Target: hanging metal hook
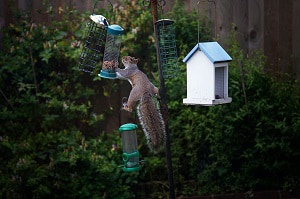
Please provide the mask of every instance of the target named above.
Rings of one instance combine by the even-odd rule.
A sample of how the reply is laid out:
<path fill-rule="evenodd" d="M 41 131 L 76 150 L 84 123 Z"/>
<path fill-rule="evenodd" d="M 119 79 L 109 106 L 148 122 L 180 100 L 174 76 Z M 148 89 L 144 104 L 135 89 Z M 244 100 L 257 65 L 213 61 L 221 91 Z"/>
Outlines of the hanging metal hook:
<path fill-rule="evenodd" d="M 197 42 L 198 46 L 199 51 L 200 49 L 200 45 L 199 47 L 200 43 L 199 45 L 200 39 L 200 20 L 198 17 L 198 28 L 197 26 L 198 32 L 198 44 Z M 200 12 L 200 0 L 197 2 L 197 9 L 198 7 L 197 12 L 199 18 Z"/>
<path fill-rule="evenodd" d="M 197 2 L 197 6 L 201 3 L 199 2 L 203 2 L 207 1 L 207 2 L 216 4 L 215 0 L 200 0 Z"/>
<path fill-rule="evenodd" d="M 208 2 L 213 3 L 214 3 L 215 6 L 216 4 L 215 0 L 207 0 Z"/>
<path fill-rule="evenodd" d="M 157 0 L 157 2 L 160 7 L 164 7 L 166 4 L 166 0 Z M 151 2 L 151 0 L 143 0 L 143 6 L 147 7 L 150 6 Z"/>
<path fill-rule="evenodd" d="M 164 0 L 159 0 L 158 3 L 158 4 L 160 7 L 164 7 L 166 5 L 166 1 Z"/>
<path fill-rule="evenodd" d="M 94 15 L 95 8 L 99 0 L 97 0 L 94 5 L 93 9 L 93 13 Z M 113 5 L 110 0 L 106 0 L 111 6 L 112 8 L 112 12 L 113 10 Z M 103 1 L 105 0 L 101 0 L 99 1 Z"/>
<path fill-rule="evenodd" d="M 198 15 L 199 17 L 200 13 L 200 4 L 201 2 L 205 2 L 205 1 L 209 3 L 213 3 L 214 5 L 214 25 L 215 23 L 214 31 L 215 35 L 214 35 L 216 38 L 216 32 L 217 28 L 216 30 L 217 24 L 217 18 L 216 14 L 217 16 L 216 9 L 216 1 L 214 0 L 198 0 L 197 5 L 198 11 L 197 9 Z M 199 42 L 200 28 L 199 29 L 200 23 L 198 19 L 198 44 Z"/>
<path fill-rule="evenodd" d="M 166 1 L 164 0 L 159 0 L 158 2 L 158 6 L 159 4 L 161 11 L 163 17 L 164 14 L 164 8 L 166 4 Z"/>
<path fill-rule="evenodd" d="M 151 2 L 150 0 L 143 0 L 143 6 L 145 7 L 149 7 Z"/>

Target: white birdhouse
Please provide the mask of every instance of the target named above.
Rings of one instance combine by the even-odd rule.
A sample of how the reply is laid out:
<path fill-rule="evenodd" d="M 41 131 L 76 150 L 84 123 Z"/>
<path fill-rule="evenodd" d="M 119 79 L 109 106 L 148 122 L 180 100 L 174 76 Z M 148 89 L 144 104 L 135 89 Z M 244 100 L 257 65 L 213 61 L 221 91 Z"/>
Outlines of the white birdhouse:
<path fill-rule="evenodd" d="M 187 66 L 187 98 L 183 99 L 183 103 L 187 105 L 200 105 L 209 106 L 227 103 L 229 103 L 233 100 L 228 96 L 228 62 L 233 60 L 222 47 L 216 42 L 205 42 L 203 43 L 198 43 L 189 53 L 183 60 Z"/>

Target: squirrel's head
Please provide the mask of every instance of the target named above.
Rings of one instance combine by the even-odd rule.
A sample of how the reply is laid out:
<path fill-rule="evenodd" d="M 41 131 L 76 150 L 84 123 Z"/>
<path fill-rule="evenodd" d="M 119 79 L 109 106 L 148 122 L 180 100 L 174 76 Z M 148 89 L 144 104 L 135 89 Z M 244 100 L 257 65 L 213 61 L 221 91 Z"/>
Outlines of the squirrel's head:
<path fill-rule="evenodd" d="M 123 56 L 122 59 L 122 63 L 124 64 L 125 68 L 131 67 L 133 66 L 137 66 L 137 64 L 139 60 L 140 59 L 133 58 L 135 57 L 127 56 Z"/>

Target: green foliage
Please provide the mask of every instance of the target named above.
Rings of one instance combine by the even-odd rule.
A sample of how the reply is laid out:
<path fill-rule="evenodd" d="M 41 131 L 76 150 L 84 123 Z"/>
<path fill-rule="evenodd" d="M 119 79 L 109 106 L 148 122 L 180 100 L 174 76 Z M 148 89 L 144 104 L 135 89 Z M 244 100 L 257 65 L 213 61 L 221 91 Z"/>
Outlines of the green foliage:
<path fill-rule="evenodd" d="M 215 172 L 221 169 L 222 173 L 218 173 L 218 177 L 222 176 L 224 180 L 213 184 L 224 190 L 229 189 L 228 184 L 230 184 L 232 191 L 238 191 L 250 189 L 279 189 L 294 190 L 298 187 L 300 182 L 293 179 L 300 174 L 296 168 L 299 166 L 300 162 L 296 161 L 299 157 L 299 149 L 296 145 L 300 138 L 299 130 L 299 114 L 298 110 L 300 105 L 299 100 L 299 82 L 286 75 L 279 81 L 267 74 L 263 72 L 265 57 L 258 53 L 251 57 L 243 55 L 242 51 L 238 47 L 234 41 L 229 52 L 236 57 L 230 66 L 231 70 L 230 92 L 234 98 L 230 105 L 221 107 L 213 107 L 210 111 L 216 114 L 217 121 L 222 121 L 223 124 L 218 124 L 214 133 L 210 135 L 211 149 L 210 158 L 215 159 L 214 164 L 219 166 L 218 167 L 206 170 Z M 241 85 L 243 81 L 245 85 L 244 92 Z"/>
<path fill-rule="evenodd" d="M 150 10 L 142 5 L 142 1 L 138 1 L 122 0 L 122 2 L 115 11 L 116 19 L 115 18 L 116 23 L 121 25 L 125 30 L 125 34 L 123 38 L 121 50 L 120 52 L 121 56 L 128 55 L 136 57 L 140 59 L 139 64 L 141 69 L 151 78 L 152 78 L 151 72 L 157 71 L 156 59 L 155 52 L 155 40 L 153 32 L 152 16 Z"/>
<path fill-rule="evenodd" d="M 84 136 L 79 132 L 73 132 L 65 130 L 57 132 L 53 131 L 37 133 L 26 137 L 23 133 L 17 140 L 8 136 L 1 136 L 1 153 L 5 154 L 1 157 L 1 161 L 7 164 L 1 166 L 1 194 L 2 198 L 46 198 L 50 197 L 55 198 L 113 198 L 121 196 L 123 198 L 131 198 L 132 196 L 129 191 L 129 186 L 121 181 L 126 179 L 126 175 L 122 177 L 121 170 L 117 168 L 117 158 L 119 158 L 120 150 L 115 150 L 111 146 L 119 144 L 119 140 L 110 139 L 106 138 L 102 135 L 94 139 L 85 140 Z"/>
<path fill-rule="evenodd" d="M 31 20 L 26 13 L 16 16 L 15 21 L 3 30 L 3 40 L 0 59 L 0 87 L 1 91 L 0 116 L 0 151 L 1 155 L 0 160 L 0 198 L 7 198 L 131 198 L 135 196 L 130 187 L 136 183 L 134 174 L 130 175 L 122 173 L 118 165 L 121 161 L 120 138 L 114 134 L 99 133 L 99 124 L 104 123 L 107 114 L 111 113 L 109 106 L 99 115 L 94 112 L 92 99 L 97 97 L 97 93 L 103 92 L 103 96 L 109 97 L 114 85 L 108 85 L 103 88 L 99 87 L 99 81 L 92 82 L 92 77 L 77 70 L 83 30 L 85 26 L 84 20 L 88 15 L 78 13 L 78 11 L 65 9 L 61 14 L 62 21 L 53 20 L 51 25 L 30 23 Z"/>
<path fill-rule="evenodd" d="M 300 107 L 299 82 L 286 74 L 279 80 L 263 72 L 266 58 L 260 53 L 256 52 L 251 56 L 245 55 L 238 45 L 233 35 L 229 38 L 230 46 L 227 50 L 234 60 L 229 65 L 229 96 L 233 98 L 232 103 L 214 107 L 186 107 L 177 99 L 182 99 L 185 94 L 185 76 L 184 72 L 177 78 L 168 81 L 168 85 L 171 89 L 168 94 L 169 98 L 170 117 L 169 123 L 172 134 L 172 152 L 177 181 L 182 180 L 180 190 L 186 194 L 203 194 L 233 192 L 244 192 L 250 190 L 284 189 L 288 191 L 296 191 L 299 186 L 299 157 L 300 151 L 296 144 L 300 139 L 300 116 L 298 111 Z M 184 182 L 190 182 L 188 186 L 184 186 Z"/>
<path fill-rule="evenodd" d="M 15 21 L 3 30 L 3 40 L 0 59 L 0 87 L 1 91 L 0 106 L 0 163 L 0 198 L 168 198 L 167 166 L 164 152 L 156 154 L 149 153 L 142 131 L 138 130 L 140 158 L 146 160 L 145 165 L 139 173 L 125 174 L 117 167 L 121 162 L 120 138 L 113 132 L 98 132 L 106 128 L 107 118 L 117 107 L 105 105 L 118 89 L 117 81 L 106 82 L 77 70 L 78 57 L 80 53 L 87 14 L 81 14 L 74 10 L 63 9 L 60 16 L 62 20 L 43 25 L 31 23 L 27 14 L 17 14 Z M 174 20 L 179 59 L 180 75 L 166 81 L 173 164 L 176 195 L 188 195 L 233 192 L 243 192 L 251 190 L 278 189 L 293 191 L 300 187 L 299 159 L 300 117 L 299 82 L 284 74 L 281 79 L 275 79 L 263 71 L 266 59 L 259 51 L 247 56 L 239 47 L 234 34 L 230 36 L 227 51 L 233 59 L 229 66 L 229 95 L 233 100 L 231 104 L 212 107 L 186 106 L 181 103 L 186 94 L 186 69 L 182 60 L 198 41 L 198 17 L 196 12 L 186 13 L 182 1 L 177 1 L 171 13 L 165 13 L 162 17 Z M 153 80 L 152 74 L 157 70 L 152 20 L 150 9 L 142 6 L 142 1 L 123 0 L 121 6 L 117 6 L 112 13 L 106 15 L 110 22 L 120 24 L 126 31 L 122 41 L 121 55 L 130 55 L 140 58 L 140 68 Z M 202 18 L 200 22 L 200 41 L 211 41 L 211 32 Z M 103 97 L 101 103 L 95 103 L 99 94 Z M 102 108 L 100 113 L 95 113 L 96 106 Z M 53 14 L 50 8 L 49 14 Z"/>
<path fill-rule="evenodd" d="M 212 34 L 210 29 L 205 24 L 209 23 L 209 20 L 200 16 L 195 10 L 191 10 L 188 14 L 185 8 L 185 4 L 184 1 L 176 0 L 175 4 L 171 12 L 166 14 L 165 18 L 169 18 L 174 20 L 175 31 L 176 35 L 176 44 L 178 51 L 179 59 L 180 63 L 187 53 L 197 44 L 198 40 L 198 27 L 199 29 L 199 38 L 200 42 L 204 42 L 212 40 Z"/>

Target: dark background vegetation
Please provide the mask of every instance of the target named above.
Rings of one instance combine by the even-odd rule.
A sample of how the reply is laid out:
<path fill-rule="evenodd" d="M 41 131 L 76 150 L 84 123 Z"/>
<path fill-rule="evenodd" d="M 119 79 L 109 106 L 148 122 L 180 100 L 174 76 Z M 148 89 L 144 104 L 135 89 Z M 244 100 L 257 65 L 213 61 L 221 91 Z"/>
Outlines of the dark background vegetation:
<path fill-rule="evenodd" d="M 165 153 L 153 154 L 148 150 L 142 131 L 138 128 L 139 148 L 143 160 L 147 160 L 139 173 L 124 173 L 118 166 L 122 164 L 122 149 L 118 126 L 128 120 L 137 122 L 134 114 L 120 117 L 125 113 L 119 111 L 121 98 L 128 95 L 130 89 L 127 81 L 100 79 L 96 73 L 88 74 L 78 71 L 78 62 L 89 12 L 81 13 L 74 9 L 65 7 L 61 10 L 59 20 L 53 20 L 51 24 L 35 24 L 28 13 L 15 10 L 11 24 L 1 30 L 3 35 L 0 59 L 0 87 L 1 91 L 0 106 L 0 198 L 168 198 L 168 183 Z M 180 75 L 174 78 L 166 79 L 168 105 L 170 113 L 169 118 L 176 196 L 203 195 L 263 191 L 261 190 L 284 190 L 294 197 L 299 196 L 300 178 L 300 119 L 299 81 L 295 79 L 293 74 L 280 73 L 275 76 L 263 71 L 268 58 L 261 52 L 255 50 L 250 56 L 241 50 L 234 29 L 226 40 L 226 50 L 234 59 L 229 65 L 229 96 L 233 98 L 232 104 L 212 107 L 184 106 L 182 100 L 186 94 L 186 79 L 185 66 L 182 62 L 183 57 L 190 51 L 197 41 L 198 22 L 199 18 L 195 12 L 187 13 L 181 1 L 177 1 L 171 12 L 163 15 L 175 21 L 176 39 L 179 57 Z M 119 24 L 126 29 L 120 55 L 131 55 L 141 59 L 139 66 L 157 86 L 157 70 L 151 12 L 141 2 L 124 0 L 121 6 L 116 7 L 113 13 L 102 10 L 96 10 L 106 15 L 110 22 Z M 200 22 L 201 41 L 214 41 L 208 20 L 204 18 Z M 50 5 L 44 2 L 45 10 L 51 14 Z"/>

